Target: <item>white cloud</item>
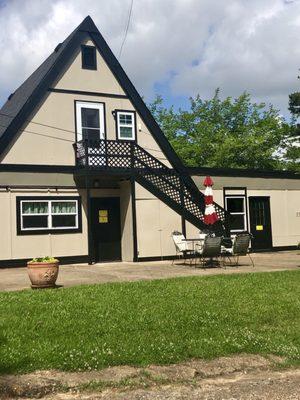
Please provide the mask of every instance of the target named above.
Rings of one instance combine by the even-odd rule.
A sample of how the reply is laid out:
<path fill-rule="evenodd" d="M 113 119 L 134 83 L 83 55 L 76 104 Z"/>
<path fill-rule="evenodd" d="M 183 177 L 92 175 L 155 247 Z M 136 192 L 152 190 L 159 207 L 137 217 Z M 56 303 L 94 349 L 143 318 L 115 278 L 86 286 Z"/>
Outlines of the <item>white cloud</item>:
<path fill-rule="evenodd" d="M 153 87 L 156 82 L 168 82 L 171 93 L 175 96 L 189 96 L 199 93 L 206 97 L 211 95 L 216 87 L 221 87 L 223 95 L 235 96 L 246 90 L 250 91 L 254 98 L 260 101 L 272 102 L 285 113 L 289 93 L 298 89 L 299 83 L 296 78 L 300 64 L 300 49 L 298 45 L 298 39 L 300 31 L 300 2 L 296 0 L 217 0 L 135 0 L 130 28 L 121 61 L 140 93 L 148 97 L 153 95 Z M 16 88 L 43 60 L 81 21 L 89 13 L 117 55 L 123 37 L 130 0 L 23 0 L 8 0 L 5 7 L 0 7 L 0 69 L 0 101 Z"/>

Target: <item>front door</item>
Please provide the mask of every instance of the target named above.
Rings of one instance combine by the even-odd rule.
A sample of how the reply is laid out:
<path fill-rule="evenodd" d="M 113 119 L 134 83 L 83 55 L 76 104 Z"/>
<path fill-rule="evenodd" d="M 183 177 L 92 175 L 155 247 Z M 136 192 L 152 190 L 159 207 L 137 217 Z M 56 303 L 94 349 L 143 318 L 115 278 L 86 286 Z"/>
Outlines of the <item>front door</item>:
<path fill-rule="evenodd" d="M 263 197 L 249 197 L 250 228 L 253 238 L 251 241 L 251 248 L 254 250 L 267 250 L 272 248 L 272 239 L 271 222 L 270 205 L 270 201 L 269 197 Z"/>
<path fill-rule="evenodd" d="M 109 198 L 92 198 L 91 201 L 92 237 L 94 256 L 95 261 L 112 261 L 121 260 L 121 238 L 120 215 L 120 199 L 115 197 Z"/>

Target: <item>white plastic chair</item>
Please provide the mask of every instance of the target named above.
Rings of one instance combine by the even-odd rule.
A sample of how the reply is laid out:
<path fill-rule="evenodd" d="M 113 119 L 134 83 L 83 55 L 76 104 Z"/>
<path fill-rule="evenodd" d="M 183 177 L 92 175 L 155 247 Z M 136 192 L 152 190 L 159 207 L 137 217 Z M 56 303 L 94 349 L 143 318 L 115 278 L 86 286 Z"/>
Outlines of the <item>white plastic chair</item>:
<path fill-rule="evenodd" d="M 191 245 L 186 239 L 184 235 L 181 232 L 175 231 L 172 234 L 172 236 L 176 251 L 176 258 L 179 257 L 180 259 L 181 255 L 184 260 L 184 264 L 186 260 L 186 256 L 190 255 L 190 260 L 192 255 L 194 255 L 194 251 Z M 174 263 L 174 259 L 173 257 L 172 266 Z"/>

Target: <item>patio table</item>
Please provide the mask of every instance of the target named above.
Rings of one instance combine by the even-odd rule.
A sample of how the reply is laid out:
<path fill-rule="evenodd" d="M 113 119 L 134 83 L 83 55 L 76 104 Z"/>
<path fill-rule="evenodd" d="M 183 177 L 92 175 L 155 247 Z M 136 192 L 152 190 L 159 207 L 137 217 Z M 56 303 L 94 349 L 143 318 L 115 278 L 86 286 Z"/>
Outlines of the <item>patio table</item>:
<path fill-rule="evenodd" d="M 193 254 L 195 255 L 197 254 L 196 249 L 196 244 L 199 243 L 200 247 L 202 247 L 204 242 L 204 239 L 200 238 L 187 238 L 184 240 L 188 243 L 189 241 L 192 245 Z M 196 256 L 195 258 L 195 265 L 196 263 Z"/>

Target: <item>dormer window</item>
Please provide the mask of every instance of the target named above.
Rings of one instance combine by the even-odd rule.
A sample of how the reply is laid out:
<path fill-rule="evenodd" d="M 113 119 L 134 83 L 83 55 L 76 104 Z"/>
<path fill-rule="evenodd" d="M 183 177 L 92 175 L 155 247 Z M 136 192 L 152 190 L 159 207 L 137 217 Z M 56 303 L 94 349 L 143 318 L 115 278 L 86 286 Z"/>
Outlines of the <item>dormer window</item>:
<path fill-rule="evenodd" d="M 136 129 L 135 112 L 129 111 L 117 110 L 116 112 L 117 138 L 120 140 L 135 140 L 136 138 Z"/>
<path fill-rule="evenodd" d="M 96 70 L 97 68 L 96 49 L 94 46 L 83 45 L 81 46 L 82 60 L 82 68 L 85 69 Z"/>

